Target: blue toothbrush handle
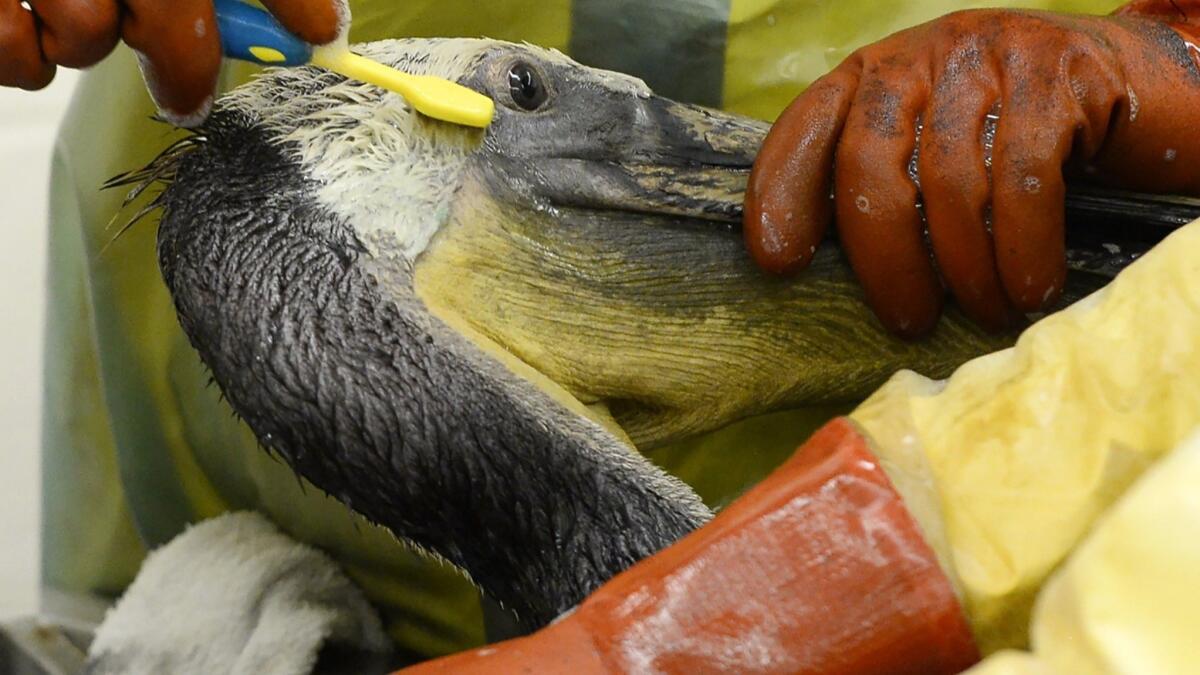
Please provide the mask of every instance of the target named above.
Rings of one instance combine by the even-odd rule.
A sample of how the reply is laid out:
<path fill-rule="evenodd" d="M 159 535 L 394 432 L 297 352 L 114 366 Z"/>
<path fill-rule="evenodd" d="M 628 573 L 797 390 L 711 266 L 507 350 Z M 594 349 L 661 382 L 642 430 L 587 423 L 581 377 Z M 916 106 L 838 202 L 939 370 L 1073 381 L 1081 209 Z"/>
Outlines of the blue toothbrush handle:
<path fill-rule="evenodd" d="M 237 0 L 214 0 L 218 25 L 224 56 L 264 65 L 285 66 L 296 66 L 308 63 L 312 57 L 312 46 L 289 32 L 268 12 Z"/>

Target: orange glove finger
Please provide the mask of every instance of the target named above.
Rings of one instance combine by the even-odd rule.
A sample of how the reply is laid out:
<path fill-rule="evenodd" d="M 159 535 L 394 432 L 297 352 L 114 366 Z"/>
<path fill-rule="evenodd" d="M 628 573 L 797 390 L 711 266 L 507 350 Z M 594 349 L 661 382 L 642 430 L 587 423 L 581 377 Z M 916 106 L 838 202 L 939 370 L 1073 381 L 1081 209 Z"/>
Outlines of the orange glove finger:
<path fill-rule="evenodd" d="M 83 68 L 94 64 L 109 54 L 116 45 L 119 35 L 120 14 L 115 0 L 36 0 L 35 11 L 41 23 L 41 42 L 43 54 L 50 62 L 73 68 Z"/>
<path fill-rule="evenodd" d="M 205 117 L 215 91 L 222 54 L 212 0 L 174 0 L 167 4 L 159 0 L 126 0 L 126 10 L 121 29 L 123 39 L 139 53 L 144 78 L 157 106 L 173 123 L 183 126 L 195 126 Z"/>
<path fill-rule="evenodd" d="M 325 44 L 337 38 L 342 20 L 340 8 L 336 0 L 263 0 L 263 5 L 290 31 L 308 42 L 315 44 Z"/>
<path fill-rule="evenodd" d="M 941 312 L 944 291 L 934 269 L 924 237 L 924 226 L 917 208 L 918 190 L 907 172 L 914 151 L 917 118 L 928 96 L 928 79 L 923 63 L 881 67 L 880 73 L 865 70 L 858 94 L 847 118 L 838 151 L 835 173 L 835 197 L 839 236 L 850 263 L 864 289 L 868 303 L 887 329 L 903 337 L 917 337 L 932 330 Z"/>
<path fill-rule="evenodd" d="M 743 232 L 745 242 L 756 263 L 765 270 L 779 274 L 798 272 L 809 264 L 826 231 L 832 215 L 830 195 L 832 170 L 835 148 L 858 83 L 859 64 L 851 59 L 817 81 L 791 104 L 770 130 L 755 161 L 746 192 Z"/>
<path fill-rule="evenodd" d="M 1187 45 L 1200 43 L 1200 6 L 1193 13 L 1197 26 L 1171 25 L 1128 18 L 1123 30 L 1110 39 L 1120 42 L 1121 52 L 1136 54 L 1139 58 L 1122 58 L 1117 71 L 1123 77 L 1118 89 L 1096 99 L 1096 106 L 1108 103 L 1113 115 L 1101 150 L 1091 160 L 1096 178 L 1105 183 L 1135 190 L 1200 195 L 1200 51 Z M 1146 45 L 1162 45 L 1175 48 L 1152 50 Z"/>
<path fill-rule="evenodd" d="M 1064 185 L 1063 164 L 1071 152 L 1076 129 L 1085 123 L 1078 113 L 1078 103 L 1067 95 L 1057 78 L 1034 67 L 1027 69 L 1017 66 L 1006 74 L 1007 95 L 1002 105 L 996 134 L 993 162 L 993 231 L 997 263 L 1007 295 L 1017 309 L 1027 312 L 1039 311 L 1053 304 L 1061 294 L 1066 279 Z M 1033 49 L 1013 52 L 1027 55 L 1039 53 Z"/>
<path fill-rule="evenodd" d="M 1010 305 L 996 267 L 993 242 L 986 222 L 990 195 L 983 139 L 986 117 L 999 97 L 999 78 L 987 62 L 971 54 L 958 53 L 937 66 L 932 96 L 923 116 L 923 128 L 918 159 L 920 181 L 931 244 L 943 279 L 966 315 L 989 330 L 1001 330 L 1011 327 L 1019 318 Z"/>
<path fill-rule="evenodd" d="M 41 89 L 50 83 L 55 73 L 55 66 L 44 58 L 40 46 L 37 20 L 33 14 L 22 6 L 19 0 L 0 0 L 0 86 L 14 86 L 29 90 Z"/>

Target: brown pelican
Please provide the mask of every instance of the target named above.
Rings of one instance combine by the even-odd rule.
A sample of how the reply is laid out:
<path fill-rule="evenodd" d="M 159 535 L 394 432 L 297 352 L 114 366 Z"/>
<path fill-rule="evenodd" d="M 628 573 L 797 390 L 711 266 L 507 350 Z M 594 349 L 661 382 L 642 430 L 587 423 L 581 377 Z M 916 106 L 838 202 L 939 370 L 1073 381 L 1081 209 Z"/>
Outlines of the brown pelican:
<path fill-rule="evenodd" d="M 1012 336 L 988 336 L 951 311 L 931 338 L 917 344 L 895 340 L 877 326 L 835 245 L 826 246 L 799 280 L 776 280 L 758 273 L 744 253 L 737 226 L 745 179 L 766 124 L 656 97 L 638 79 L 588 68 L 537 47 L 479 40 L 403 40 L 360 45 L 357 49 L 405 71 L 450 77 L 495 99 L 497 119 L 483 132 L 420 117 L 395 94 L 311 68 L 271 71 L 220 100 L 203 128 L 127 181 L 170 183 L 160 198 L 159 260 L 183 327 L 231 404 L 263 444 L 312 482 L 395 534 L 463 568 L 486 592 L 536 627 L 568 609 L 604 580 L 705 522 L 711 513 L 688 486 L 657 468 L 639 452 L 700 434 L 762 412 L 860 400 L 900 368 L 942 377 L 965 360 L 1008 344 Z M 1074 297 L 1097 284 L 1080 276 Z"/>

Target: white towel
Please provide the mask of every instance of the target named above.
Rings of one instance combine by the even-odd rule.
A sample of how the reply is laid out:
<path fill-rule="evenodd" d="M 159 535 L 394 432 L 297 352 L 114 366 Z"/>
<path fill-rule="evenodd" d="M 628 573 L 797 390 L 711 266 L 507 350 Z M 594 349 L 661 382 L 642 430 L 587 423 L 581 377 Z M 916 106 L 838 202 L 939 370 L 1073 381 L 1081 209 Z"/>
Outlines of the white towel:
<path fill-rule="evenodd" d="M 360 591 L 327 555 L 289 539 L 258 513 L 244 512 L 224 515 L 193 526 L 147 558 L 133 584 L 105 618 L 90 649 L 87 672 L 97 675 L 190 674 L 300 675 L 313 672 L 323 647 L 337 647 L 339 654 L 356 656 L 355 662 L 383 662 L 391 647 L 375 612 Z"/>

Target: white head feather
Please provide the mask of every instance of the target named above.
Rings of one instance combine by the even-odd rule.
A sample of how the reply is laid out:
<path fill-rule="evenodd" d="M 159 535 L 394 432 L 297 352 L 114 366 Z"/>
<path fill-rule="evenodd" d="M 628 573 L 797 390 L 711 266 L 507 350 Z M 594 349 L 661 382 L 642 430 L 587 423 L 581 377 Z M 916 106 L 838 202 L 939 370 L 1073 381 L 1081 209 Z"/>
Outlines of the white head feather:
<path fill-rule="evenodd" d="M 414 112 L 401 95 L 311 67 L 291 69 L 273 69 L 221 99 L 220 108 L 238 110 L 258 120 L 273 140 L 285 145 L 309 176 L 322 185 L 315 198 L 337 216 L 344 217 L 368 246 L 383 240 L 398 248 L 409 261 L 416 259 L 448 216 L 452 199 L 468 157 L 483 145 L 484 132 L 427 118 Z M 521 49 L 538 60 L 576 65 L 558 51 L 489 40 L 458 39 L 410 39 L 358 44 L 354 51 L 408 73 L 437 76 L 457 81 L 474 72 L 488 55 L 499 49 Z M 593 70 L 606 86 L 645 96 L 649 91 L 639 79 Z"/>

